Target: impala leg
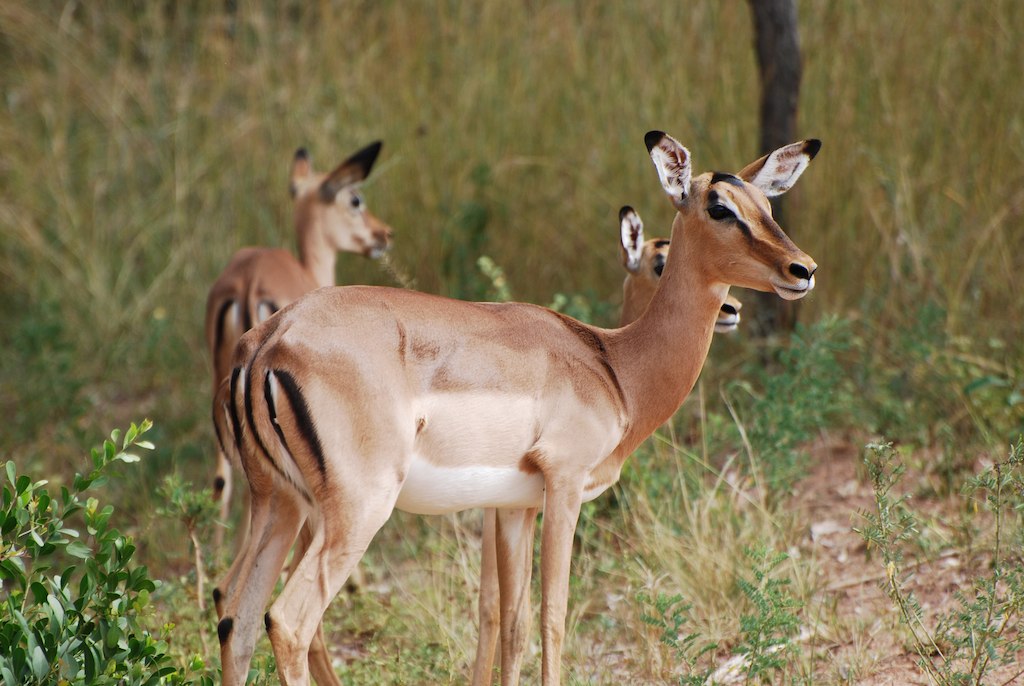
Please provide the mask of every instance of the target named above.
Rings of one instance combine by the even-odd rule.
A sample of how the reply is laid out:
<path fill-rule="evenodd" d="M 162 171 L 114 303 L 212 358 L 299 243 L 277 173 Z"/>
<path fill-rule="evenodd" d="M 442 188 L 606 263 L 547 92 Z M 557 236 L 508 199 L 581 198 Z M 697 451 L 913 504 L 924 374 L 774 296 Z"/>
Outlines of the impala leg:
<path fill-rule="evenodd" d="M 472 686 L 485 686 L 492 683 L 494 658 L 500 626 L 499 622 L 500 608 L 496 545 L 496 510 L 492 508 L 484 509 L 481 558 L 481 572 L 479 602 L 479 637 L 474 665 Z"/>
<path fill-rule="evenodd" d="M 565 630 L 573 539 L 582 503 L 582 494 L 574 483 L 559 488 L 548 481 L 545 499 L 541 557 L 542 591 L 541 626 L 542 650 L 542 686 L 559 686 L 561 673 L 561 656 Z"/>
<path fill-rule="evenodd" d="M 500 593 L 501 621 L 501 686 L 514 686 L 519 683 L 520 672 L 528 641 L 531 621 L 530 602 L 530 584 L 532 572 L 534 534 L 538 509 L 521 510 L 497 510 L 496 543 L 497 565 Z"/>
<path fill-rule="evenodd" d="M 223 547 L 224 533 L 230 512 L 230 502 L 232 491 L 232 478 L 230 462 L 222 450 L 218 449 L 216 459 L 217 459 L 216 474 L 213 487 L 214 498 L 219 502 L 219 521 L 222 525 L 215 527 L 213 544 L 216 551 L 220 551 Z"/>
<path fill-rule="evenodd" d="M 322 621 L 321 621 L 314 636 L 308 652 L 308 666 L 310 674 L 319 686 L 341 686 L 341 682 L 334 670 L 326 644 Z M 308 521 L 301 529 L 295 545 L 291 563 L 285 573 L 286 578 L 290 577 L 294 569 L 305 555 L 312 540 L 312 532 Z"/>
<path fill-rule="evenodd" d="M 311 517 L 309 523 L 312 535 L 305 554 L 296 566 L 283 591 L 272 606 L 265 619 L 267 630 L 278 664 L 278 674 L 282 684 L 306 686 L 310 679 L 308 653 L 327 606 L 343 586 L 374 536 L 390 515 L 398 489 L 390 489 L 395 495 L 389 497 L 387 491 L 375 493 L 368 487 L 358 493 L 345 494 L 349 507 L 342 501 L 325 502 L 315 518 Z"/>
<path fill-rule="evenodd" d="M 253 529 L 249 542 L 244 548 L 240 561 L 236 561 L 237 568 L 224 596 L 222 617 L 218 625 L 224 686 L 243 686 L 261 625 L 261 615 L 268 602 L 292 544 L 305 516 L 304 507 L 296 500 L 293 491 L 276 488 L 270 492 L 270 497 L 253 497 Z"/>
<path fill-rule="evenodd" d="M 246 537 L 239 541 L 237 552 L 233 561 L 227 572 L 212 592 L 218 619 L 223 619 L 226 601 L 233 593 L 243 568 L 252 561 L 251 556 L 247 557 L 249 540 L 248 533 L 251 529 L 263 533 L 270 525 L 269 518 L 272 514 L 269 506 L 252 508 L 246 507 L 244 514 L 244 530 Z M 247 503 L 251 500 L 247 496 Z"/>

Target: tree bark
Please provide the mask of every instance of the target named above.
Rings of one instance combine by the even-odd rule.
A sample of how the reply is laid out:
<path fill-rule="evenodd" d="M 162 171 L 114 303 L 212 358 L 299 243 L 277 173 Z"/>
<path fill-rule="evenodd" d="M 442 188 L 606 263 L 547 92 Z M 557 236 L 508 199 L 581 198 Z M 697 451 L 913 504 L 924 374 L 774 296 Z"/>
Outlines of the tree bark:
<path fill-rule="evenodd" d="M 764 154 L 796 140 L 796 123 L 802 67 L 800 52 L 796 0 L 748 0 L 754 21 L 755 44 L 762 86 L 760 113 L 760 154 Z M 781 300 L 775 294 L 755 293 L 751 309 L 754 336 L 767 337 L 780 332 L 792 330 L 797 318 L 798 303 Z M 772 200 L 773 211 L 778 222 L 793 237 L 792 228 L 785 226 L 782 197 Z"/>

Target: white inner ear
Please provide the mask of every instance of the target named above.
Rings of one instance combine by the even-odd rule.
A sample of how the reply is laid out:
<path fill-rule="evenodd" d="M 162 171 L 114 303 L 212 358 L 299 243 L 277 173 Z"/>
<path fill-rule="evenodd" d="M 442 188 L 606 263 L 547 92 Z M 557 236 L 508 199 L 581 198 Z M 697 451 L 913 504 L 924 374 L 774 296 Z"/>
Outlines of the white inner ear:
<path fill-rule="evenodd" d="M 622 218 L 620 227 L 621 233 L 621 243 L 626 255 L 625 267 L 630 272 L 635 272 L 639 269 L 644 239 L 642 222 L 636 212 L 630 212 Z"/>
<path fill-rule="evenodd" d="M 762 168 L 749 182 L 756 186 L 768 197 L 773 197 L 783 194 L 792 187 L 809 164 L 811 158 L 803 152 L 804 142 L 787 145 L 776 150 L 769 155 Z"/>
<path fill-rule="evenodd" d="M 689 192 L 691 176 L 690 156 L 688 150 L 669 136 L 665 135 L 659 143 L 649 151 L 657 170 L 660 180 L 665 191 L 676 205 L 681 204 L 686 198 Z"/>

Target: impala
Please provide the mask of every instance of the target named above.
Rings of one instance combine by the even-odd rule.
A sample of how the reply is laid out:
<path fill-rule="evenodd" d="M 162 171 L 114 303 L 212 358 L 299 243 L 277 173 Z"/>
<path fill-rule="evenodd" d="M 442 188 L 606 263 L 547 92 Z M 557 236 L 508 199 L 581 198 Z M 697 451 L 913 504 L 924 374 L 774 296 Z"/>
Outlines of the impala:
<path fill-rule="evenodd" d="M 784 146 L 734 174 L 706 173 L 692 179 L 689 152 L 670 136 L 653 130 L 644 138 L 663 187 L 676 208 L 671 249 L 660 284 L 645 312 L 629 326 L 609 331 L 589 326 L 549 309 L 520 303 L 469 303 L 405 290 L 355 286 L 316 290 L 244 335 L 237 346 L 230 378 L 216 397 L 214 416 L 238 452 L 250 485 L 252 535 L 218 589 L 218 625 L 224 684 L 243 685 L 261 624 L 269 634 L 282 684 L 307 684 L 307 654 L 323 613 L 395 507 L 416 514 L 442 514 L 472 508 L 496 508 L 494 539 L 501 608 L 502 684 L 517 683 L 527 637 L 533 529 L 538 509 L 544 508 L 541 561 L 542 683 L 559 684 L 573 536 L 582 503 L 597 497 L 618 479 L 624 460 L 651 432 L 672 415 L 692 389 L 708 351 L 715 321 L 731 285 L 775 292 L 787 300 L 803 297 L 814 287 L 815 262 L 794 245 L 773 219 L 768 199 L 792 187 L 821 145 L 816 139 Z M 309 546 L 269 611 L 261 618 L 289 549 L 304 522 L 309 528 Z"/>
<path fill-rule="evenodd" d="M 620 210 L 620 251 L 622 263 L 627 272 L 623 285 L 623 304 L 619 326 L 624 326 L 636 320 L 648 305 L 659 283 L 669 252 L 670 240 L 663 238 L 644 239 L 643 224 L 638 214 L 627 205 Z M 714 329 L 716 333 L 728 333 L 736 330 L 741 318 L 739 312 L 742 306 L 738 299 L 728 295 L 718 314 Z"/>
<path fill-rule="evenodd" d="M 205 322 L 206 339 L 213 365 L 213 387 L 215 395 L 220 382 L 230 374 L 232 355 L 237 342 L 245 332 L 309 291 L 335 283 L 336 252 L 342 251 L 377 257 L 390 246 L 391 229 L 366 209 L 358 186 L 368 175 L 380 151 L 381 143 L 377 141 L 357 152 L 328 174 L 314 172 L 306 149 L 298 149 L 292 162 L 290 188 L 294 203 L 294 223 L 298 240 L 299 260 L 285 249 L 247 247 L 237 251 L 213 285 L 208 295 Z M 231 491 L 231 464 L 219 441 L 214 493 L 220 504 L 220 519 L 226 520 L 229 512 Z M 222 529 L 218 528 L 215 543 L 219 549 L 222 540 Z"/>
<path fill-rule="evenodd" d="M 633 208 L 625 206 L 619 211 L 621 260 L 627 272 L 623 285 L 623 303 L 619 326 L 630 324 L 641 315 L 654 295 L 663 272 L 669 250 L 670 240 L 658 238 L 644 240 L 643 222 Z M 472 685 L 479 686 L 490 683 L 500 624 L 500 597 L 497 566 L 497 551 L 494 538 L 496 529 L 496 511 L 489 507 L 484 514 L 479 602 L 479 621 L 480 633 L 474 665 Z M 718 313 L 714 328 L 715 333 L 728 333 L 736 330 L 740 319 L 739 311 L 743 305 L 729 294 Z"/>

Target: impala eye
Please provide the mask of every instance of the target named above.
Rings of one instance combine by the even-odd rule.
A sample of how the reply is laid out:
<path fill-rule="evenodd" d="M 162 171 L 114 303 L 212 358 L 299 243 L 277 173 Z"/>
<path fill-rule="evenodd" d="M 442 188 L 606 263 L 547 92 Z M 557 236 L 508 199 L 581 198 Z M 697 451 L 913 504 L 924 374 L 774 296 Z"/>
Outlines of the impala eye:
<path fill-rule="evenodd" d="M 657 277 L 661 277 L 664 269 L 665 263 L 665 256 L 661 254 L 657 254 L 654 260 L 653 267 L 654 272 Z"/>
<path fill-rule="evenodd" d="M 357 195 L 353 195 L 350 202 L 352 208 L 357 209 L 361 207 L 363 203 L 361 196 Z"/>
<path fill-rule="evenodd" d="M 727 207 L 721 204 L 716 204 L 709 207 L 707 211 L 711 218 L 717 221 L 722 221 L 736 219 L 734 212 Z"/>

